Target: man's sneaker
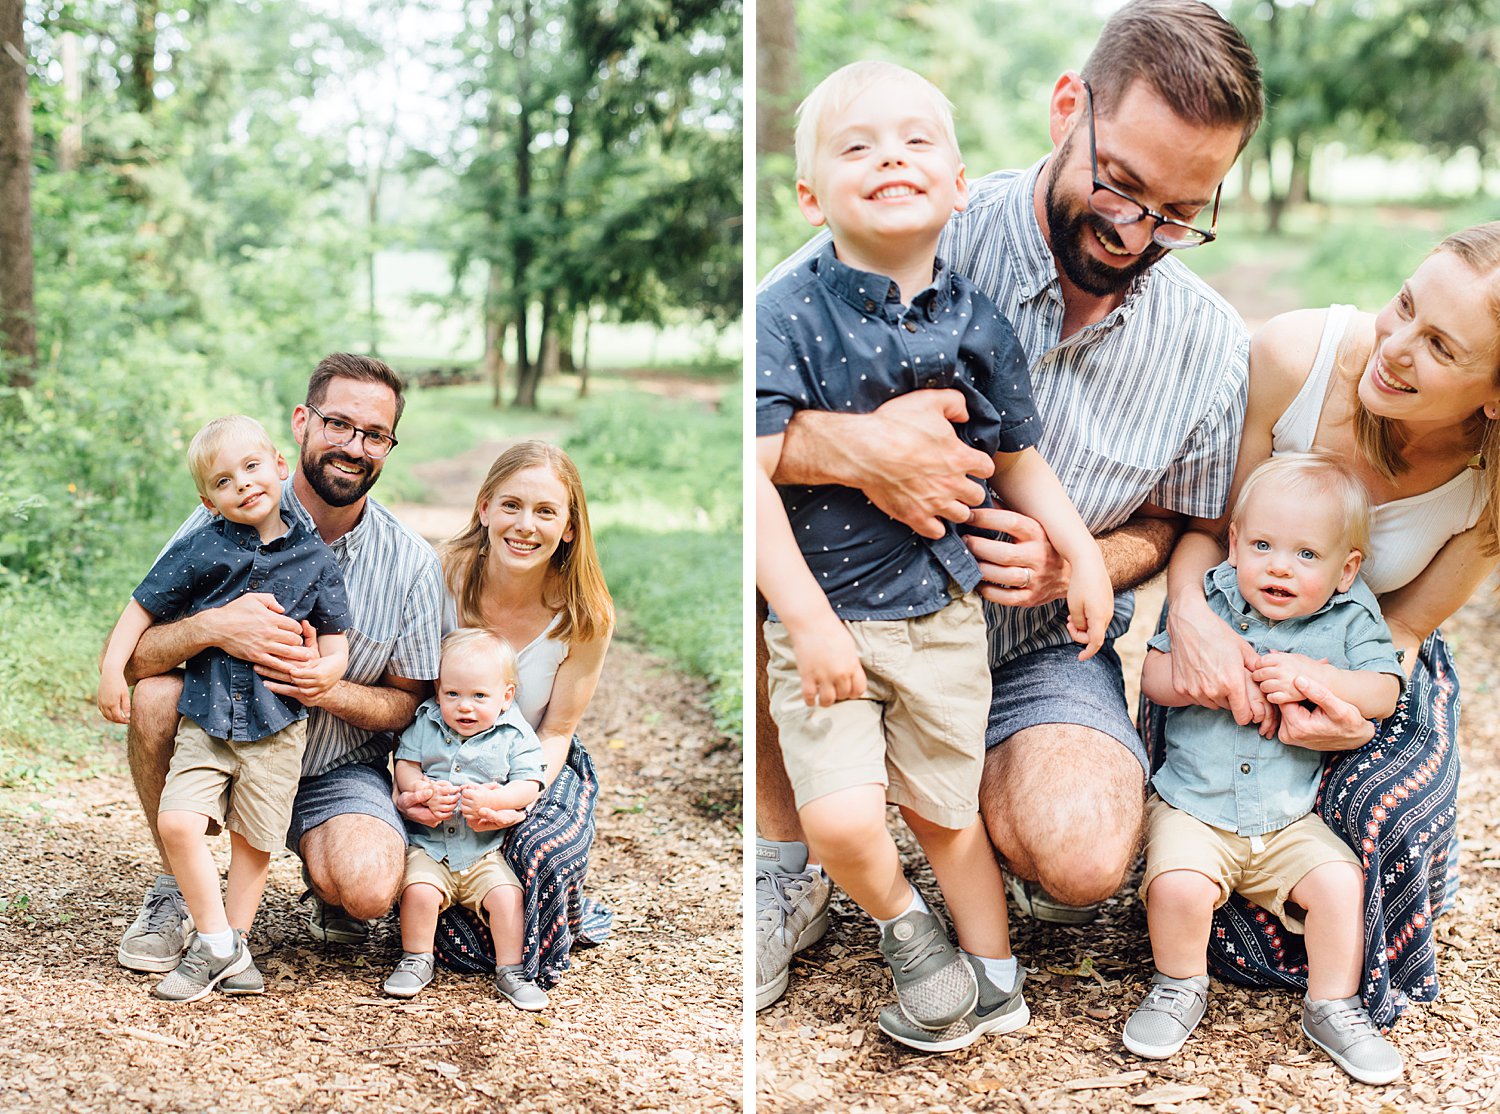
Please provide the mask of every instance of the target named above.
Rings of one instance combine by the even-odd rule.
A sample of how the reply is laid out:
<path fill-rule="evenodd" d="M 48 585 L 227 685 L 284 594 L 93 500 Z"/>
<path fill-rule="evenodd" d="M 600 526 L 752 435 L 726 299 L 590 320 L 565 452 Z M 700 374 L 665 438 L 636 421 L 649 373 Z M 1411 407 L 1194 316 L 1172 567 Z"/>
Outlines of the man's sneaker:
<path fill-rule="evenodd" d="M 518 1008 L 527 1011 L 538 1011 L 546 1008 L 549 1003 L 548 995 L 533 982 L 525 978 L 524 969 L 521 965 L 497 965 L 494 982 L 497 992 Z"/>
<path fill-rule="evenodd" d="M 1068 925 L 1078 925 L 1088 923 L 1097 917 L 1100 907 L 1096 904 L 1077 906 L 1064 903 L 1055 898 L 1038 883 L 1026 880 L 1004 872 L 1009 908 L 1040 921 Z"/>
<path fill-rule="evenodd" d="M 1153 1059 L 1165 1059 L 1177 1053 L 1205 1014 L 1209 982 L 1207 974 L 1187 979 L 1175 979 L 1156 972 L 1152 977 L 1150 990 L 1123 1027 L 1122 1040 L 1125 1047 L 1136 1055 Z"/>
<path fill-rule="evenodd" d="M 756 907 L 756 1011 L 764 1010 L 782 996 L 788 984 L 791 957 L 813 945 L 825 934 L 829 922 L 830 882 L 820 867 L 807 868 L 807 846 L 797 842 L 777 842 L 757 838 L 755 887 Z"/>
<path fill-rule="evenodd" d="M 251 963 L 251 955 L 236 931 L 234 938 L 235 950 L 231 956 L 224 958 L 214 957 L 201 937 L 195 939 L 175 969 L 152 990 L 153 995 L 159 999 L 180 1003 L 194 1002 L 204 997 L 226 978 L 244 971 Z"/>
<path fill-rule="evenodd" d="M 413 953 L 406 952 L 382 987 L 387 995 L 400 998 L 412 998 L 433 980 L 435 971 L 435 958 L 433 953 Z"/>
<path fill-rule="evenodd" d="M 1355 996 L 1346 999 L 1313 1001 L 1304 999 L 1302 1013 L 1302 1030 L 1309 1039 L 1329 1054 L 1336 1064 L 1357 1081 L 1377 1085 L 1393 1082 L 1403 1074 L 1404 1067 L 1401 1055 L 1382 1035 L 1372 1021 L 1359 998 Z"/>
<path fill-rule="evenodd" d="M 919 1026 L 932 1030 L 942 1030 L 963 1018 L 977 1004 L 978 988 L 974 973 L 962 955 L 949 940 L 945 925 L 933 911 L 910 910 L 881 928 L 880 947 L 893 976 L 898 1002 L 906 1017 Z"/>
<path fill-rule="evenodd" d="M 980 961 L 966 953 L 961 952 L 973 970 L 978 986 L 978 999 L 973 1009 L 957 1021 L 943 1029 L 935 1031 L 913 1024 L 898 1006 L 884 1007 L 879 1016 L 879 1027 L 889 1037 L 909 1047 L 925 1052 L 949 1052 L 965 1048 L 987 1033 L 1009 1033 L 1027 1024 L 1031 1015 L 1022 995 L 1024 972 L 1018 966 L 1016 986 L 1008 992 L 1003 991 L 988 978 Z"/>
<path fill-rule="evenodd" d="M 369 926 L 367 922 L 352 917 L 340 907 L 323 902 L 309 889 L 303 896 L 303 900 L 311 900 L 311 909 L 306 923 L 309 932 L 314 938 L 327 943 L 350 945 L 360 945 L 365 943 L 369 936 Z"/>
<path fill-rule="evenodd" d="M 167 875 L 159 875 L 143 900 L 140 912 L 124 934 L 117 955 L 118 962 L 128 969 L 147 972 L 169 972 L 175 969 L 182 957 L 192 936 L 194 927 L 191 915 L 174 879 Z"/>

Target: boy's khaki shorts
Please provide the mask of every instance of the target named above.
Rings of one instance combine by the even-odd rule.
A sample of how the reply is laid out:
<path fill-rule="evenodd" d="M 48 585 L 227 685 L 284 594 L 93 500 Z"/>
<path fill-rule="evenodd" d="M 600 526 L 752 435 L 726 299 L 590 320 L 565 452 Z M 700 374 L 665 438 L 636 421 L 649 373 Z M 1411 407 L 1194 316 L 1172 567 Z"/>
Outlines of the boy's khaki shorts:
<path fill-rule="evenodd" d="M 1345 862 L 1359 869 L 1359 860 L 1316 814 L 1307 815 L 1282 828 L 1261 837 L 1265 850 L 1256 853 L 1249 838 L 1211 826 L 1153 795 L 1148 803 L 1146 866 L 1139 892 L 1144 904 L 1151 881 L 1166 871 L 1185 869 L 1203 874 L 1218 885 L 1220 892 L 1213 908 L 1219 908 L 1235 891 L 1278 917 L 1289 931 L 1304 934 L 1304 922 L 1298 913 L 1287 915 L 1287 900 L 1292 889 L 1315 868 L 1330 862 Z"/>
<path fill-rule="evenodd" d="M 306 737 L 305 718 L 267 737 L 251 742 L 218 739 L 209 735 L 193 720 L 183 715 L 179 721 L 173 754 L 158 811 L 190 811 L 209 817 L 211 834 L 221 826 L 239 834 L 255 849 L 269 852 L 283 846 L 299 782 Z"/>
<path fill-rule="evenodd" d="M 976 819 L 990 691 L 986 626 L 980 598 L 971 591 L 939 611 L 917 619 L 844 622 L 854 641 L 868 684 L 864 696 L 825 707 L 806 706 L 787 630 L 781 622 L 767 621 L 763 627 L 770 658 L 767 674 L 771 712 L 779 730 L 781 751 L 798 807 L 834 792 L 871 783 L 886 786 L 886 801 L 907 807 L 937 826 L 962 830 Z"/>
<path fill-rule="evenodd" d="M 484 897 L 497 886 L 512 886 L 520 888 L 520 883 L 513 871 L 498 850 L 488 853 L 461 871 L 454 871 L 446 863 L 435 860 L 422 848 L 410 845 L 407 849 L 403 890 L 415 883 L 426 883 L 438 889 L 442 895 L 441 910 L 457 904 L 474 912 L 487 922 L 487 914 L 483 907 Z"/>

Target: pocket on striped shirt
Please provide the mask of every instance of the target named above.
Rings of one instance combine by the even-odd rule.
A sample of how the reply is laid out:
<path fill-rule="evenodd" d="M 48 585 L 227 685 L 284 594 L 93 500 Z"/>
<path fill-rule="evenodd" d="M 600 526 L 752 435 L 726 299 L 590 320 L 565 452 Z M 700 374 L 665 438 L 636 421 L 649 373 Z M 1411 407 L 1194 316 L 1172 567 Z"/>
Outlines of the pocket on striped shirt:
<path fill-rule="evenodd" d="M 370 636 L 356 629 L 347 631 L 349 643 L 349 664 L 345 674 L 345 679 L 355 683 L 368 685 L 376 683 L 384 674 L 392 653 L 395 641 L 394 633 L 383 639 Z"/>
<path fill-rule="evenodd" d="M 1165 470 L 1165 465 L 1146 465 L 1118 460 L 1090 449 L 1081 448 L 1074 453 L 1067 469 L 1059 474 L 1065 488 L 1086 525 L 1095 535 L 1119 526 L 1149 497 Z"/>

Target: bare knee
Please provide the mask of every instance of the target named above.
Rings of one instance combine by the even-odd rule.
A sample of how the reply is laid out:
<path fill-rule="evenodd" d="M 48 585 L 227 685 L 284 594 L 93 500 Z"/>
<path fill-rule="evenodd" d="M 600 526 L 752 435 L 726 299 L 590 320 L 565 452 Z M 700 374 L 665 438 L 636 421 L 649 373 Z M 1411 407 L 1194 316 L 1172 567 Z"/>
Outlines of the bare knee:
<path fill-rule="evenodd" d="M 418 882 L 405 887 L 401 894 L 402 909 L 410 908 L 413 912 L 436 912 L 442 904 L 443 897 L 441 891 L 433 885 Z"/>
<path fill-rule="evenodd" d="M 207 817 L 185 810 L 172 809 L 158 814 L 158 831 L 163 841 L 172 846 L 182 846 L 204 837 L 207 829 Z"/>
<path fill-rule="evenodd" d="M 1289 895 L 1290 900 L 1308 910 L 1358 910 L 1363 897 L 1363 878 L 1358 868 L 1350 862 L 1327 862 L 1313 869 L 1294 886 Z"/>
<path fill-rule="evenodd" d="M 404 873 L 404 840 L 383 820 L 360 813 L 335 817 L 308 831 L 301 841 L 300 850 L 315 892 L 324 900 L 340 906 L 352 917 L 368 920 L 383 916 L 396 900 Z"/>
<path fill-rule="evenodd" d="M 823 858 L 839 862 L 859 861 L 890 838 L 882 812 L 873 812 L 866 816 L 862 810 L 847 812 L 837 816 L 804 811 L 801 815 L 802 824 L 810 843 Z"/>
<path fill-rule="evenodd" d="M 1154 878 L 1147 889 L 1147 904 L 1158 912 L 1169 910 L 1211 910 L 1220 893 L 1218 885 L 1205 875 L 1193 870 L 1178 869 L 1165 871 Z"/>
<path fill-rule="evenodd" d="M 492 888 L 485 896 L 483 906 L 491 919 L 502 919 L 518 915 L 522 909 L 522 892 L 519 887 L 510 885 L 500 885 Z"/>
<path fill-rule="evenodd" d="M 164 765 L 169 761 L 179 719 L 178 706 L 181 696 L 183 684 L 180 674 L 171 673 L 143 678 L 134 687 L 127 741 L 131 759 Z"/>

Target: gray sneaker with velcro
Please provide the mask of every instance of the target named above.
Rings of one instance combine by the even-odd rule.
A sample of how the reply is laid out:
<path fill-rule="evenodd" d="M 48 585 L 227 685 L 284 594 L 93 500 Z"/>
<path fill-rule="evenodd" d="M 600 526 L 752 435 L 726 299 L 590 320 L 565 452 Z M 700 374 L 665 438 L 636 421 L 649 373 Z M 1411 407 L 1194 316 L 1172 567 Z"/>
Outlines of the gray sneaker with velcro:
<path fill-rule="evenodd" d="M 1302 1013 L 1302 1028 L 1305 1035 L 1328 1054 L 1340 1068 L 1357 1081 L 1375 1085 L 1392 1083 L 1403 1074 L 1404 1064 L 1400 1053 L 1385 1038 L 1374 1024 L 1358 996 L 1344 999 L 1312 1001 L 1304 998 Z"/>
<path fill-rule="evenodd" d="M 1186 979 L 1173 978 L 1159 973 L 1153 975 L 1150 988 L 1144 999 L 1127 1021 L 1122 1034 L 1122 1042 L 1127 1049 L 1139 1056 L 1152 1059 L 1165 1059 L 1178 1052 L 1204 1016 L 1209 986 L 1209 976 L 1201 975 Z"/>
<path fill-rule="evenodd" d="M 978 987 L 975 975 L 962 953 L 950 942 L 945 925 L 935 912 L 911 910 L 882 927 L 880 949 L 891 971 L 900 1008 L 911 1021 L 923 1028 L 939 1031 L 957 1022 L 972 1010 L 978 1000 Z"/>
<path fill-rule="evenodd" d="M 879 1027 L 887 1036 L 914 1049 L 925 1052 L 951 1052 L 967 1047 L 987 1033 L 1006 1034 L 1021 1028 L 1030 1020 L 1030 1013 L 1022 994 L 1024 971 L 1018 969 L 1015 986 L 1009 991 L 1003 991 L 989 979 L 982 964 L 976 957 L 960 952 L 973 969 L 978 986 L 978 998 L 973 1008 L 956 1022 L 940 1030 L 932 1030 L 913 1024 L 898 1006 L 890 1006 L 881 1010 L 878 1021 Z"/>

